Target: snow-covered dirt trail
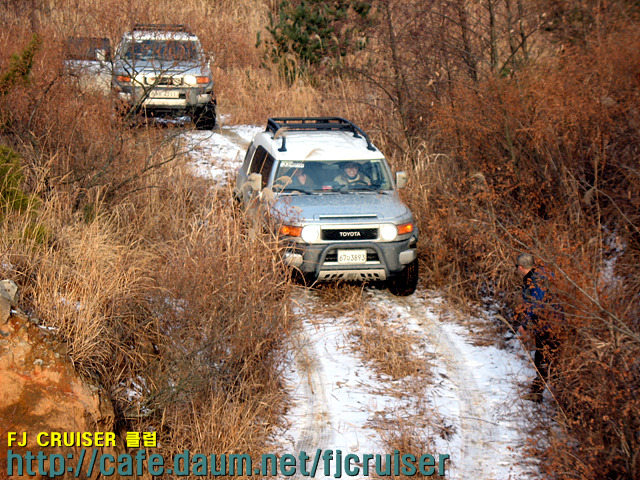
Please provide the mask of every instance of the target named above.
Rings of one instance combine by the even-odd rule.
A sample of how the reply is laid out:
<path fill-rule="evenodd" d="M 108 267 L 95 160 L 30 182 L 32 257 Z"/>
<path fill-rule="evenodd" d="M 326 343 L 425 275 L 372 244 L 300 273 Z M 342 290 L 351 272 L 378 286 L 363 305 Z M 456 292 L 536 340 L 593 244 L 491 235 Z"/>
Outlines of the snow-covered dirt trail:
<path fill-rule="evenodd" d="M 423 303 L 413 298 L 395 298 L 398 304 L 406 307 L 414 321 L 423 331 L 436 357 L 441 363 L 451 382 L 455 387 L 454 391 L 459 401 L 460 408 L 459 415 L 461 444 L 459 460 L 455 463 L 459 478 L 468 478 L 470 473 L 476 478 L 490 478 L 488 474 L 495 459 L 495 451 L 492 447 L 495 423 L 492 415 L 487 410 L 486 399 L 491 395 L 480 386 L 475 374 L 479 370 L 476 359 L 469 358 L 457 345 L 461 338 L 453 336 L 442 327 L 437 319 L 426 311 Z"/>
<path fill-rule="evenodd" d="M 375 311 L 390 311 L 389 320 L 418 334 L 425 342 L 418 354 L 424 355 L 424 364 L 433 364 L 434 385 L 423 385 L 423 394 L 447 435 L 441 435 L 437 428 L 424 428 L 421 433 L 430 437 L 426 443 L 435 446 L 434 454 L 450 454 L 445 477 L 460 480 L 475 478 L 485 480 L 530 479 L 537 477 L 535 464 L 523 456 L 526 443 L 523 420 L 531 405 L 519 399 L 518 385 L 527 381 L 532 371 L 516 353 L 517 347 L 507 351 L 491 346 L 474 346 L 472 333 L 452 321 L 439 318 L 430 302 L 441 303 L 440 298 L 430 299 L 424 290 L 408 298 L 395 297 L 385 291 L 369 291 L 369 301 Z M 304 324 L 304 345 L 298 345 L 296 357 L 297 377 L 290 382 L 296 405 L 289 415 L 291 423 L 288 433 L 293 439 L 283 447 L 312 453 L 317 448 L 340 450 L 346 453 L 386 453 L 379 430 L 372 427 L 372 418 L 394 411 L 412 417 L 412 401 L 408 398 L 397 399 L 399 384 L 382 380 L 360 359 L 354 346 L 344 334 L 352 327 L 347 318 L 314 318 L 313 312 L 318 311 L 318 300 L 311 291 L 294 300 Z M 349 419 L 349 428 L 345 428 L 344 419 Z M 301 297 L 306 305 L 300 308 Z"/>
<path fill-rule="evenodd" d="M 486 365 L 481 364 L 482 359 L 474 355 L 475 351 L 465 344 L 468 340 L 445 327 L 426 307 L 424 302 L 414 298 L 397 298 L 393 300 L 406 308 L 413 319 L 424 333 L 453 388 L 450 392 L 459 403 L 459 426 L 460 448 L 458 460 L 453 462 L 452 477 L 463 479 L 472 477 L 482 479 L 498 478 L 496 470 L 509 466 L 509 458 L 501 458 L 506 452 L 523 447 L 522 439 L 508 439 L 504 431 L 501 435 L 498 419 L 499 413 L 494 407 L 495 390 L 491 388 L 491 378 L 486 375 Z M 507 457 L 514 457 L 508 452 Z M 519 425 L 506 425 L 507 427 Z"/>
<path fill-rule="evenodd" d="M 476 346 L 473 326 L 457 324 L 452 315 L 441 315 L 447 309 L 445 302 L 434 293 L 423 289 L 406 298 L 394 297 L 386 291 L 365 290 L 366 302 L 375 312 L 386 312 L 385 322 L 398 332 L 406 331 L 420 339 L 414 353 L 431 369 L 433 381 L 410 393 L 402 391 L 402 383 L 379 374 L 363 358 L 351 318 L 323 316 L 319 298 L 314 291 L 300 288 L 291 300 L 295 312 L 300 318 L 301 330 L 292 338 L 291 359 L 286 380 L 292 399 L 292 408 L 286 419 L 288 426 L 280 430 L 274 442 L 281 452 L 295 454 L 303 450 L 311 456 L 319 449 L 358 454 L 390 453 L 383 440 L 387 432 L 380 428 L 380 419 L 402 417 L 415 426 L 415 431 L 429 439 L 424 443 L 433 447 L 431 454 L 448 453 L 446 477 L 456 480 L 525 480 L 539 477 L 535 463 L 525 458 L 526 431 L 525 418 L 536 407 L 518 397 L 521 386 L 531 379 L 533 372 L 516 340 L 507 341 L 507 349 L 490 345 Z M 263 126 L 223 126 L 214 132 L 189 132 L 184 134 L 195 173 L 222 185 L 231 181 L 242 160 L 249 141 Z M 425 418 L 424 405 L 431 410 L 440 425 L 435 425 Z M 315 477 L 334 476 L 333 467 L 327 476 L 321 465 Z"/>

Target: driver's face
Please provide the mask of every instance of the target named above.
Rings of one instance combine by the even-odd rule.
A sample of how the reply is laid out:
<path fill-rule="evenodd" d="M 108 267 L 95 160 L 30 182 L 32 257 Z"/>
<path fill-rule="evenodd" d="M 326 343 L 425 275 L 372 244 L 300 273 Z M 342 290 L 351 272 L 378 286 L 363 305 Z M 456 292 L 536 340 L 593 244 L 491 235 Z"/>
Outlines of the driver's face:
<path fill-rule="evenodd" d="M 345 171 L 348 177 L 352 178 L 355 177 L 358 173 L 358 169 L 359 168 L 351 166 L 353 167 L 347 167 L 346 166 Z"/>

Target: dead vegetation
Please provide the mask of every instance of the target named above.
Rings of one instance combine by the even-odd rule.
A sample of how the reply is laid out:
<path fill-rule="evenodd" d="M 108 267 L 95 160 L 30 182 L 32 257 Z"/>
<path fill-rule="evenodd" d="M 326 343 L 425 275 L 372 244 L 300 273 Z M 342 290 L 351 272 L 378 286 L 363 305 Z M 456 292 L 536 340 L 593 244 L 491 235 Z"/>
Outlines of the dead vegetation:
<path fill-rule="evenodd" d="M 57 30 L 56 19 L 71 12 L 61 4 L 49 11 L 34 4 L 31 12 L 41 42 L 30 69 L 19 69 L 0 96 L 2 163 L 18 157 L 21 176 L 3 183 L 1 246 L 2 274 L 20 284 L 23 305 L 62 340 L 78 372 L 100 383 L 115 406 L 118 429 L 158 432 L 158 453 L 171 454 L 186 448 L 202 452 L 249 452 L 254 456 L 269 451 L 267 439 L 286 405 L 279 373 L 283 348 L 292 320 L 288 305 L 288 275 L 278 262 L 277 246 L 270 237 L 248 236 L 244 215 L 231 207 L 229 192 L 213 192 L 206 181 L 195 179 L 189 171 L 179 130 L 142 126 L 131 130 L 116 113 L 110 98 L 96 93 L 79 94 L 62 69 L 64 32 Z M 12 22 L 9 14 L 3 17 L 1 72 L 9 71 L 9 55 L 23 53 L 31 38 L 31 30 Z"/>
<path fill-rule="evenodd" d="M 640 478 L 637 389 L 640 385 L 638 274 L 640 192 L 638 178 L 639 101 L 638 10 L 634 2 L 490 0 L 485 2 L 371 2 L 366 46 L 334 64 L 324 61 L 291 80 L 282 78 L 255 45 L 258 30 L 263 32 L 275 2 L 222 1 L 151 2 L 35 1 L 0 4 L 0 73 L 15 72 L 0 79 L 0 142 L 20 156 L 24 177 L 20 187 L 31 206 L 26 213 L 2 197 L 2 273 L 16 279 L 35 313 L 60 331 L 80 372 L 100 378 L 116 402 L 120 422 L 157 430 L 177 449 L 187 445 L 201 451 L 261 451 L 271 423 L 282 409 L 277 374 L 279 348 L 292 321 L 284 302 L 289 286 L 272 254 L 275 244 L 243 235 L 241 216 L 183 170 L 181 148 L 170 131 L 148 128 L 128 129 L 114 113 L 110 98 L 94 94 L 78 95 L 62 70 L 64 38 L 76 35 L 108 36 L 112 43 L 133 22 L 186 23 L 199 34 L 206 49 L 215 55 L 214 72 L 221 112 L 231 114 L 232 122 L 263 123 L 266 116 L 338 114 L 360 123 L 397 168 L 410 172 L 411 182 L 402 194 L 419 221 L 421 270 L 428 281 L 456 298 L 492 298 L 510 319 L 517 282 L 511 268 L 515 254 L 529 250 L 556 273 L 555 285 L 565 307 L 564 342 L 553 387 L 561 413 L 544 464 L 554 478 Z M 356 320 L 370 342 L 383 343 L 384 326 L 371 311 Z M 398 377 L 413 369 L 411 360 L 398 354 L 405 346 L 400 336 L 398 345 L 388 345 Z M 12 68 L 11 54 L 27 53 L 36 49 L 28 71 Z M 322 292 L 329 304 L 336 295 L 357 299 L 362 292 L 350 288 Z M 129 396 L 129 379 L 145 378 L 134 402 Z M 201 433 L 214 427 L 226 433 L 214 439 Z M 382 350 L 367 354 L 377 362 Z"/>

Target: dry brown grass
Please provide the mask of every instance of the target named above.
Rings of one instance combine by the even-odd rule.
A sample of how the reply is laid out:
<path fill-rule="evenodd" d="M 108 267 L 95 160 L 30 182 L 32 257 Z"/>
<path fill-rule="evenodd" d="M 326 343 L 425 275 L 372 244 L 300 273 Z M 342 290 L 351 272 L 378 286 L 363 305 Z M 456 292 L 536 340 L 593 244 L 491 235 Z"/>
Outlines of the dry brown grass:
<path fill-rule="evenodd" d="M 0 245 L 4 274 L 16 280 L 22 289 L 22 306 L 41 319 L 43 324 L 56 329 L 78 371 L 103 385 L 116 409 L 118 427 L 141 430 L 156 429 L 163 453 L 176 453 L 183 447 L 202 452 L 248 452 L 256 456 L 267 451 L 269 435 L 287 405 L 279 374 L 283 346 L 293 321 L 288 308 L 288 272 L 280 266 L 273 238 L 247 234 L 247 218 L 231 206 L 230 192 L 211 192 L 209 183 L 191 176 L 176 130 L 141 127 L 129 130 L 114 114 L 109 98 L 77 93 L 58 68 L 62 58 L 61 39 L 70 32 L 57 30 L 56 22 L 67 22 L 72 5 L 59 2 L 39 25 L 47 46 L 46 55 L 38 55 L 30 84 L 19 85 L 0 101 L 9 115 L 3 118 L 2 140 L 22 155 L 26 179 L 24 188 L 43 199 L 38 212 L 30 217 L 9 212 L 3 218 Z M 16 24 L 3 31 L 1 66 L 6 67 L 8 55 L 23 48 L 30 36 Z M 72 33 L 95 34 L 119 30 L 118 14 L 127 2 L 112 4 L 115 14 L 111 24 Z M 35 237 L 33 224 L 41 226 L 45 233 Z M 89 3 L 80 5 L 77 14 L 82 15 Z M 2 22 L 13 23 L 9 14 Z M 32 12 L 35 19 L 43 12 Z M 172 22 L 186 20 L 178 16 Z"/>
<path fill-rule="evenodd" d="M 381 430 L 380 434 L 389 452 L 399 451 L 401 456 L 405 453 L 411 453 L 415 458 L 419 460 L 422 455 L 427 454 L 434 456 L 434 474 L 427 476 L 422 474 L 418 467 L 417 471 L 409 475 L 411 470 L 403 469 L 402 460 L 400 466 L 400 475 L 394 475 L 394 478 L 406 479 L 425 478 L 446 478 L 446 472 L 449 471 L 450 464 L 450 460 L 444 460 L 445 473 L 444 477 L 438 474 L 438 465 L 439 457 L 433 444 L 425 436 L 420 427 L 424 428 L 424 425 L 417 426 L 422 422 L 417 422 L 415 418 L 402 418 L 388 419 L 387 429 Z M 442 429 L 443 423 L 436 420 L 431 427 L 435 429 Z M 416 461 L 413 465 L 417 467 L 418 461 Z"/>
<path fill-rule="evenodd" d="M 428 368 L 427 360 L 416 353 L 416 347 L 420 340 L 420 336 L 389 322 L 389 312 L 368 305 L 364 306 L 351 314 L 353 329 L 349 332 L 352 340 L 363 360 L 369 364 L 376 373 L 392 380 L 402 379 L 408 377 L 418 377 L 415 381 L 424 382 L 427 376 Z"/>
<path fill-rule="evenodd" d="M 304 83 L 300 83 L 290 87 L 272 71 L 266 68 L 242 66 L 232 66 L 228 68 L 215 68 L 214 75 L 216 81 L 220 111 L 231 115 L 232 123 L 264 124 L 267 118 L 281 116 L 319 116 L 325 114 L 321 105 L 322 92 Z"/>

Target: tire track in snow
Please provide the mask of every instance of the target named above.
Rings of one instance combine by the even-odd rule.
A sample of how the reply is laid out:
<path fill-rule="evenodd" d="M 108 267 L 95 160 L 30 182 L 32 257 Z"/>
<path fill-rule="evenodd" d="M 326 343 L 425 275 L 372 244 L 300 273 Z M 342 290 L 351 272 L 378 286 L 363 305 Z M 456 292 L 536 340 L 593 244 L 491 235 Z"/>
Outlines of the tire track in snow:
<path fill-rule="evenodd" d="M 322 366 L 314 345 L 307 331 L 303 330 L 297 333 L 294 340 L 296 352 L 294 357 L 297 368 L 302 378 L 301 386 L 303 398 L 307 400 L 304 415 L 305 421 L 295 446 L 297 451 L 313 452 L 318 448 L 324 448 L 330 445 L 332 437 L 331 416 L 327 393 L 325 389 L 326 382 Z"/>
<path fill-rule="evenodd" d="M 437 359 L 443 363 L 450 380 L 455 386 L 460 406 L 459 418 L 460 426 L 459 434 L 462 440 L 462 445 L 458 458 L 452 458 L 452 477 L 462 480 L 470 478 L 489 479 L 491 468 L 495 460 L 492 449 L 488 448 L 494 437 L 494 419 L 484 406 L 488 395 L 478 384 L 470 359 L 466 357 L 465 352 L 456 347 L 455 341 L 434 316 L 427 311 L 424 304 L 414 297 L 392 297 L 392 301 L 406 307 L 416 319 L 419 326 L 424 333 L 424 338 L 431 344 Z"/>
<path fill-rule="evenodd" d="M 317 449 L 326 449 L 330 447 L 333 439 L 333 430 L 329 400 L 326 388 L 327 383 L 323 367 L 315 343 L 310 334 L 310 325 L 304 320 L 301 330 L 297 331 L 293 336 L 294 358 L 297 370 L 301 378 L 300 387 L 302 397 L 305 401 L 304 410 L 304 424 L 300 430 L 295 446 L 295 452 L 305 451 L 310 455 L 314 455 Z M 310 299 L 307 291 L 295 296 L 300 303 L 307 303 Z M 303 478 L 299 469 L 294 478 Z M 321 474 L 315 476 L 320 478 Z"/>

